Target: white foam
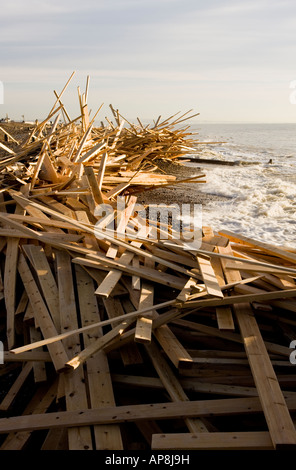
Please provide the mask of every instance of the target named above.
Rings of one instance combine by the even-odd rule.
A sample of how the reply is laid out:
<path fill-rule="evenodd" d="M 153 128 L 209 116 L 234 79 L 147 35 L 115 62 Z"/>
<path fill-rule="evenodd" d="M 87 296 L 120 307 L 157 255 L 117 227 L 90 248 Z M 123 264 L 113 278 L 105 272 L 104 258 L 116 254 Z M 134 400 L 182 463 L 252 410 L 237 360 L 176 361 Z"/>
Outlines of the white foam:
<path fill-rule="evenodd" d="M 215 200 L 203 206 L 203 223 L 210 226 L 215 230 L 227 229 L 256 239 L 278 244 L 296 247 L 295 227 L 296 223 L 296 183 L 281 178 L 275 177 L 273 172 L 267 171 L 264 165 L 250 167 L 211 167 L 206 170 L 207 182 L 199 190 L 210 195 L 224 197 L 220 201 Z"/>
<path fill-rule="evenodd" d="M 250 165 L 233 166 L 208 164 L 202 166 L 206 174 L 207 183 L 202 185 L 192 185 L 194 190 L 221 197 L 203 206 L 203 223 L 209 225 L 216 231 L 227 229 L 263 241 L 296 248 L 296 238 L 295 234 L 296 224 L 296 125 L 274 124 L 251 125 L 240 124 L 205 124 L 197 127 L 200 141 L 225 141 L 229 143 L 223 145 L 217 144 L 202 149 L 201 157 L 217 159 L 225 161 L 244 161 Z"/>

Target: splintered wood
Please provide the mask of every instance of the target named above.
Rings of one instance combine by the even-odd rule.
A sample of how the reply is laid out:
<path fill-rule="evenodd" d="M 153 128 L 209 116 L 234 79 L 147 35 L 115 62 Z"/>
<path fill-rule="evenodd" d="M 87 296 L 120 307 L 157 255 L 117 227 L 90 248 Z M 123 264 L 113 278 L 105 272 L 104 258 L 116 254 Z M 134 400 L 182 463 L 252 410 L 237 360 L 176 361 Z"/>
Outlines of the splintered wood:
<path fill-rule="evenodd" d="M 177 238 L 173 221 L 152 220 L 148 209 L 137 202 L 137 192 L 156 187 L 203 181 L 202 173 L 192 179 L 181 180 L 160 171 L 160 159 L 177 161 L 194 147 L 188 130 L 173 127 L 187 119 L 186 115 L 156 121 L 152 127 L 129 123 L 110 105 L 114 122 L 95 128 L 95 116 L 90 116 L 87 102 L 89 79 L 84 93 L 78 89 L 81 116 L 72 120 L 61 101 L 71 76 L 45 120 L 35 125 L 25 139 L 2 127 L 6 144 L 1 146 L 0 179 L 0 261 L 1 339 L 0 442 L 0 450 L 38 449 L 43 450 L 130 450 L 295 449 L 296 382 L 292 343 L 296 338 L 296 251 L 271 245 L 228 231 L 215 232 L 209 227 L 200 227 L 200 237 L 189 244 L 188 235 Z"/>

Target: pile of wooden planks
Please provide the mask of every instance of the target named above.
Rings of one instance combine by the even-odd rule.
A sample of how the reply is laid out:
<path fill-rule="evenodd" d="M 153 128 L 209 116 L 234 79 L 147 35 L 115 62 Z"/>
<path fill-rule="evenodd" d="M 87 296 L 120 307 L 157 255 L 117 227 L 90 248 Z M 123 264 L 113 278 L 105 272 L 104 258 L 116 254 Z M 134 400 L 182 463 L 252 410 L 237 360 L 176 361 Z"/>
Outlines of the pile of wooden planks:
<path fill-rule="evenodd" d="M 160 158 L 169 161 L 177 161 L 179 157 L 197 151 L 196 147 L 200 142 L 192 137 L 189 127 L 181 128 L 181 123 L 196 115 L 189 115 L 190 111 L 178 117 L 179 113 L 164 120 L 160 117 L 151 125 L 144 126 L 138 118 L 138 124 L 129 123 L 110 105 L 114 122 L 106 117 L 106 124 L 102 120 L 100 127 L 95 126 L 97 116 L 102 107 L 91 117 L 87 101 L 89 82 L 88 76 L 85 93 L 78 92 L 80 115 L 72 120 L 69 115 L 61 99 L 75 72 L 71 76 L 60 94 L 55 91 L 56 100 L 46 119 L 31 128 L 31 132 L 22 139 L 15 139 L 10 132 L 10 126 L 5 124 L 0 129 L 0 136 L 5 143 L 0 141 L 0 183 L 2 187 L 16 189 L 28 183 L 30 189 L 30 196 L 59 194 L 61 196 L 76 196 L 78 191 L 86 199 L 91 192 L 96 204 L 107 201 L 119 194 L 130 194 L 158 186 L 170 186 L 179 182 L 175 176 L 169 175 L 158 169 L 157 162 Z M 203 183 L 205 175 L 200 173 L 184 181 Z"/>
<path fill-rule="evenodd" d="M 49 131 L 45 131 L 45 123 L 37 124 L 26 141 L 20 144 L 1 163 L 2 186 L 0 205 L 0 319 L 3 359 L 0 369 L 2 386 L 0 392 L 0 450 L 40 449 L 45 450 L 130 450 L 291 449 L 296 447 L 296 433 L 293 419 L 296 410 L 295 373 L 291 344 L 295 339 L 296 251 L 282 247 L 277 247 L 226 231 L 213 232 L 211 227 L 201 226 L 199 243 L 191 244 L 176 235 L 174 227 L 139 215 L 135 190 L 138 184 L 148 188 L 163 183 L 159 172 L 153 181 L 154 158 L 176 158 L 181 134 L 155 122 L 153 132 L 141 126 L 141 136 L 131 128 L 123 139 L 123 126 L 114 110 L 117 126 L 112 130 L 92 128 L 87 109 L 87 90 L 80 97 L 82 123 L 74 129 L 59 95 L 50 116 L 59 107 L 68 123 L 58 126 L 58 119 Z M 107 216 L 108 224 L 103 226 L 100 208 L 107 205 L 113 209 Z M 151 140 L 157 137 L 161 151 L 151 150 Z M 136 145 L 137 139 L 149 142 L 142 147 Z M 177 147 L 169 149 L 170 138 Z M 165 175 L 166 184 L 173 180 Z"/>

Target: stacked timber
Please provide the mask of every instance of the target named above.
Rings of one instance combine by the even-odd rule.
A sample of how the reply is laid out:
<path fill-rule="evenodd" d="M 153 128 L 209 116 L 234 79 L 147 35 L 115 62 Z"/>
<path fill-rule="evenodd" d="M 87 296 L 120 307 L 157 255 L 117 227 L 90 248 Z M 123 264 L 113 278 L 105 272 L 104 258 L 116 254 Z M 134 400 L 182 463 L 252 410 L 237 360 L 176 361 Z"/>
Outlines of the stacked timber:
<path fill-rule="evenodd" d="M 177 237 L 173 224 L 139 216 L 136 193 L 139 184 L 143 188 L 176 182 L 154 169 L 158 158 L 175 159 L 184 146 L 180 133 L 156 122 L 153 132 L 141 125 L 141 135 L 131 127 L 124 138 L 122 121 L 117 120 L 113 130 L 93 127 L 87 113 L 86 94 L 80 95 L 81 125 L 73 127 L 59 95 L 51 114 L 60 108 L 69 122 L 59 126 L 57 119 L 48 132 L 44 122 L 35 126 L 25 141 L 3 149 L 6 154 L 1 162 L 0 265 L 1 337 L 4 347 L 1 373 L 0 418 L 0 450 L 42 449 L 97 450 L 126 450 L 293 449 L 296 445 L 294 418 L 296 407 L 294 356 L 292 345 L 295 339 L 296 253 L 291 249 L 274 246 L 226 231 L 213 232 L 211 227 L 200 226 L 199 239 L 189 244 L 188 237 Z M 100 208 L 107 205 L 113 209 L 107 216 L 108 225 L 102 223 Z M 159 149 L 152 151 L 154 141 L 157 135 Z"/>
<path fill-rule="evenodd" d="M 2 188 L 17 189 L 27 184 L 30 190 L 30 196 L 52 195 L 73 196 L 79 192 L 81 196 L 87 197 L 91 191 L 96 204 L 109 200 L 120 194 L 131 194 L 149 188 L 172 185 L 179 181 L 175 176 L 169 175 L 158 169 L 157 163 L 160 159 L 168 161 L 175 161 L 180 157 L 192 152 L 196 153 L 196 144 L 201 143 L 193 139 L 189 127 L 181 128 L 181 123 L 196 115 L 188 115 L 190 111 L 178 117 L 175 115 L 163 120 L 159 117 L 153 124 L 144 126 L 139 119 L 137 125 L 128 122 L 110 105 L 113 114 L 114 122 L 106 117 L 106 124 L 101 121 L 101 127 L 95 127 L 96 119 L 102 104 L 91 119 L 87 104 L 88 80 L 85 93 L 79 92 L 80 115 L 76 119 L 71 119 L 61 99 L 74 73 L 74 71 L 61 93 L 56 95 L 56 100 L 46 119 L 35 125 L 24 139 L 15 139 L 9 131 L 9 125 L 3 125 L 0 129 L 0 137 L 4 136 L 5 144 L 0 141 L 0 184 Z M 205 182 L 201 173 L 184 181 Z"/>

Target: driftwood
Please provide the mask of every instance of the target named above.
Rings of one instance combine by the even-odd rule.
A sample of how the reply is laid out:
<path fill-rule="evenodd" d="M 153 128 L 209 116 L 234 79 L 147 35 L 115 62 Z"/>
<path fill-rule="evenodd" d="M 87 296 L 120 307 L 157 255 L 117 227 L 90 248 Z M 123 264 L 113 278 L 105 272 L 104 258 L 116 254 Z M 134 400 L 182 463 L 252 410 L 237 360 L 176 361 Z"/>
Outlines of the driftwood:
<path fill-rule="evenodd" d="M 87 102 L 88 80 L 85 93 L 79 92 L 81 115 L 76 120 L 70 118 L 61 101 L 71 77 L 61 93 L 55 92 L 55 102 L 46 119 L 32 127 L 25 139 L 11 135 L 5 145 L 0 166 L 0 253 L 1 335 L 4 352 L 0 372 L 2 381 L 0 407 L 2 414 L 0 418 L 1 449 L 71 449 L 143 450 L 176 449 L 295 449 L 296 435 L 293 420 L 296 404 L 293 345 L 295 340 L 296 252 L 224 231 L 216 233 L 209 227 L 201 226 L 199 244 L 191 245 L 177 236 L 172 223 L 152 220 L 137 209 L 137 190 L 182 183 L 171 175 L 162 173 L 156 164 L 159 159 L 174 161 L 194 148 L 188 129 L 174 128 L 188 118 L 188 114 L 163 120 L 159 119 L 151 126 L 129 123 L 111 106 L 113 121 L 95 128 L 95 116 L 90 116 Z M 36 444 L 33 433 L 43 430 L 43 441 Z M 111 210 L 106 216 L 101 210 L 105 204 Z M 31 389 L 31 394 L 23 394 L 25 385 Z M 57 112 L 65 119 L 61 124 Z M 161 238 L 165 232 L 170 240 Z"/>

